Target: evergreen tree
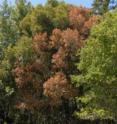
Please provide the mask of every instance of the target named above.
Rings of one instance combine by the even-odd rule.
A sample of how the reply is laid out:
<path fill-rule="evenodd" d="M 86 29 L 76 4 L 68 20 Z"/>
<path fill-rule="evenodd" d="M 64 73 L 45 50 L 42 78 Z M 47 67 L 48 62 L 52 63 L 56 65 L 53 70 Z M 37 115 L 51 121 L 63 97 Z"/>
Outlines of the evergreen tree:
<path fill-rule="evenodd" d="M 56 0 L 47 0 L 47 1 L 46 5 L 55 7 L 60 3 Z"/>
<path fill-rule="evenodd" d="M 14 19 L 19 30 L 20 35 L 22 35 L 22 30 L 20 26 L 20 24 L 26 15 L 31 12 L 32 8 L 33 8 L 31 4 L 31 3 L 26 0 L 16 0 L 15 3 L 13 14 L 13 19 Z"/>
<path fill-rule="evenodd" d="M 17 36 L 17 32 L 18 34 L 17 28 L 15 24 L 15 22 L 12 18 L 12 16 L 13 8 L 10 6 L 9 5 L 7 1 L 8 0 L 4 0 L 0 7 L 0 44 L 2 48 L 7 47 L 10 43 L 14 44 L 16 42 Z"/>
<path fill-rule="evenodd" d="M 93 5 L 92 3 L 93 8 L 93 12 L 96 14 L 100 14 L 101 15 L 107 12 L 111 9 L 115 8 L 117 4 L 117 0 L 94 0 Z"/>

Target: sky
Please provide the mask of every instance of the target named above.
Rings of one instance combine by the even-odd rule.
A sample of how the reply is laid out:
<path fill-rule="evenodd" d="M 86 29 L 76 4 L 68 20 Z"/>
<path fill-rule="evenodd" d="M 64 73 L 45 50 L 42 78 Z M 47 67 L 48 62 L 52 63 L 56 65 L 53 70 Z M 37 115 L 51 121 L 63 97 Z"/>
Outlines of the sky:
<path fill-rule="evenodd" d="M 91 7 L 93 0 L 63 0 L 67 3 L 73 4 L 79 6 L 81 5 L 87 7 Z M 45 0 L 29 0 L 34 4 L 39 4 L 37 3 L 43 4 L 47 1 Z"/>
<path fill-rule="evenodd" d="M 94 0 L 63 0 L 67 3 L 73 4 L 79 6 L 81 5 L 89 8 L 90 8 L 93 1 Z M 34 5 L 47 3 L 45 2 L 48 0 L 29 0 L 27 1 L 32 1 L 30 2 Z M 11 2 L 9 3 L 16 1 L 14 0 L 7 0 Z M 0 0 L 0 4 L 2 1 L 3 0 Z"/>

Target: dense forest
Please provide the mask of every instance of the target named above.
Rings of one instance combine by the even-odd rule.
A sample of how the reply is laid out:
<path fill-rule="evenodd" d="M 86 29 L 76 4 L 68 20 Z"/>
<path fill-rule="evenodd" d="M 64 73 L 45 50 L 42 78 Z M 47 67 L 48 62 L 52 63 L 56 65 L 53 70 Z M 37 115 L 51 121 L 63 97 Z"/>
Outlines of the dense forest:
<path fill-rule="evenodd" d="M 47 0 L 46 4 L 34 6 L 32 3 L 27 0 L 15 0 L 15 2 L 12 6 L 7 0 L 2 0 L 0 7 L 0 124 L 117 124 L 117 8 L 116 10 L 117 0 L 94 0 L 91 8 L 87 8 L 82 6 L 77 6 L 65 3 L 64 1 L 54 0 Z"/>

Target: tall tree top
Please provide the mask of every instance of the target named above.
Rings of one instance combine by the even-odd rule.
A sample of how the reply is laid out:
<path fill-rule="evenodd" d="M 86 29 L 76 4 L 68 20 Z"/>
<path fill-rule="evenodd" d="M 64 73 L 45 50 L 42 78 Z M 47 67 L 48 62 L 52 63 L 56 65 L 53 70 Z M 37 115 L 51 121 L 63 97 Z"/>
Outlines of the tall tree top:
<path fill-rule="evenodd" d="M 93 4 L 92 7 L 93 5 L 93 10 L 95 14 L 100 14 L 101 15 L 105 13 L 111 9 L 114 9 L 117 5 L 117 0 L 94 0 Z"/>

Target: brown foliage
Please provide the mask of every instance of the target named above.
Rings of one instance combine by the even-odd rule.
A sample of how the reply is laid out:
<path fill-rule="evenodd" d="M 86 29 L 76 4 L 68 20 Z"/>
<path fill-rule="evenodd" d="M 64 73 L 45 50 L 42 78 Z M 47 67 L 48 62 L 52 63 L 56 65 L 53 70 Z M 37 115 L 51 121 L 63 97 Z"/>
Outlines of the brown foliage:
<path fill-rule="evenodd" d="M 34 51 L 38 53 L 48 48 L 48 42 L 47 33 L 38 33 L 40 34 L 36 34 L 33 39 L 33 47 Z"/>
<path fill-rule="evenodd" d="M 77 29 L 80 34 L 81 36 L 82 34 L 82 38 L 83 40 L 86 39 L 89 34 L 89 32 L 91 28 L 96 22 L 97 17 L 96 16 L 92 16 L 91 18 L 91 13 L 92 13 L 91 9 L 89 9 L 81 7 L 77 8 L 78 7 L 69 7 L 69 12 L 68 16 L 69 14 L 70 27 L 74 29 Z"/>
<path fill-rule="evenodd" d="M 75 53 L 81 48 L 83 43 L 82 39 L 86 39 L 89 33 L 89 31 L 92 26 L 96 22 L 96 18 L 94 17 L 90 17 L 90 13 L 91 13 L 89 9 L 70 7 L 68 13 L 69 17 L 70 25 L 67 29 L 63 31 L 59 29 L 53 29 L 51 36 L 49 36 L 45 33 L 40 33 L 35 35 L 33 38 L 32 46 L 35 53 L 36 57 L 33 61 L 29 62 L 28 62 L 26 66 L 21 66 L 20 62 L 17 63 L 12 71 L 15 78 L 17 95 L 17 108 L 28 108 L 26 109 L 40 108 L 44 107 L 48 105 L 57 105 L 62 103 L 62 97 L 68 100 L 72 98 L 76 95 L 76 91 L 70 83 L 70 75 L 76 73 L 75 64 L 75 63 L 78 58 Z"/>
<path fill-rule="evenodd" d="M 56 40 L 52 39 L 54 36 L 54 38 L 58 36 L 54 33 L 56 32 L 54 30 L 52 35 L 51 42 L 51 44 L 54 44 L 54 47 L 58 47 L 58 51 L 54 54 L 53 53 L 52 59 L 53 67 L 56 68 L 62 69 L 63 68 L 69 69 L 69 67 L 73 65 L 73 63 L 75 60 L 75 56 L 78 49 L 81 48 L 81 43 L 80 36 L 77 30 L 67 29 L 65 31 L 61 32 L 61 36 L 59 33 L 59 38 L 58 43 Z M 59 46 L 58 44 L 59 42 Z"/>
<path fill-rule="evenodd" d="M 75 92 L 72 87 L 69 83 L 69 82 L 64 74 L 65 73 L 59 72 L 57 72 L 54 76 L 50 77 L 44 84 L 43 86 L 44 88 L 44 94 L 50 98 L 51 98 L 52 102 L 52 104 L 57 104 L 55 103 L 61 102 L 61 98 L 63 97 L 67 99 L 69 99 L 74 96 Z"/>

